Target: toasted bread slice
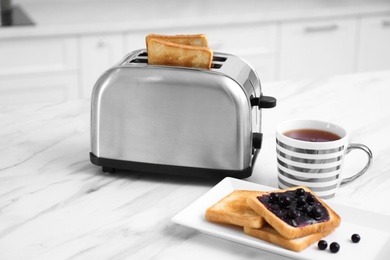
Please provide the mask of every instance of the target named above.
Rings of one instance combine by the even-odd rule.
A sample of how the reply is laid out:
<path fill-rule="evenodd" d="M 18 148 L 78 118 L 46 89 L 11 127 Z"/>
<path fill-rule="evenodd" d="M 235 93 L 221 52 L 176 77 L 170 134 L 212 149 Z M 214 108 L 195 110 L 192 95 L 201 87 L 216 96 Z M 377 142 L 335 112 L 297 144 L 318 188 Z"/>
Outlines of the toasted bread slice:
<path fill-rule="evenodd" d="M 263 192 L 259 197 L 251 196 L 247 198 L 247 203 L 254 211 L 265 219 L 267 223 L 273 227 L 278 233 L 287 239 L 292 239 L 306 236 L 310 234 L 332 231 L 340 225 L 341 219 L 329 206 L 309 189 L 302 186 L 268 192 Z M 301 187 L 304 191 L 303 197 L 306 202 L 305 207 L 301 206 L 297 206 L 297 200 L 296 190 Z M 284 206 L 280 199 L 282 195 L 287 196 L 291 196 L 290 204 L 287 207 L 284 199 Z M 279 196 L 279 200 L 275 201 L 269 201 L 271 192 Z M 264 200 L 267 205 L 263 204 L 260 200 Z"/>
<path fill-rule="evenodd" d="M 206 35 L 205 34 L 201 34 L 181 35 L 170 35 L 152 34 L 148 34 L 146 37 L 146 45 L 148 49 L 149 41 L 152 39 L 158 39 L 169 42 L 186 45 L 192 46 L 203 47 L 208 47 L 208 39 Z"/>
<path fill-rule="evenodd" d="M 148 46 L 148 64 L 153 65 L 180 66 L 185 67 L 205 69 L 210 69 L 213 55 L 212 49 L 205 47 L 201 47 L 191 46 L 174 43 L 169 42 L 158 39 L 150 39 Z"/>
<path fill-rule="evenodd" d="M 215 204 L 206 210 L 206 219 L 213 222 L 228 224 L 231 224 L 239 226 L 247 226 L 253 228 L 258 228 L 262 227 L 265 223 L 264 219 L 256 213 L 246 204 L 246 200 L 248 196 L 257 196 L 261 194 L 257 191 L 243 190 L 235 190 L 223 198 Z"/>
<path fill-rule="evenodd" d="M 287 239 L 281 235 L 273 228 L 267 224 L 260 229 L 255 229 L 248 227 L 244 227 L 244 233 L 249 235 L 271 243 L 290 250 L 294 251 L 299 252 L 318 241 L 333 232 L 331 230 L 323 233 L 316 233 L 308 235 L 303 237 L 292 239 Z"/>

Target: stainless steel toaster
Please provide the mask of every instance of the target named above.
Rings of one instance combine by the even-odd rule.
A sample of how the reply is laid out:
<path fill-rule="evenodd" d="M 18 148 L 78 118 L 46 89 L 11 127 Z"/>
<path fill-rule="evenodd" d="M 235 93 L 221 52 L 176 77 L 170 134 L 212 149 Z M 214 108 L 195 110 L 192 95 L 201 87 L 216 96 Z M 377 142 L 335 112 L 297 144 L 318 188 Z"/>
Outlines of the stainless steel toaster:
<path fill-rule="evenodd" d="M 277 99 L 262 95 L 260 80 L 254 69 L 245 61 L 239 57 L 226 53 L 214 52 L 212 68 L 207 70 L 180 67 L 148 65 L 148 57 L 145 48 L 132 52 L 116 65 L 105 72 L 98 80 L 93 89 L 91 101 L 91 145 L 90 160 L 94 164 L 102 167 L 104 172 L 112 172 L 118 169 L 145 172 L 176 174 L 182 175 L 245 178 L 251 176 L 254 165 L 262 143 L 261 124 L 261 108 L 274 108 Z"/>

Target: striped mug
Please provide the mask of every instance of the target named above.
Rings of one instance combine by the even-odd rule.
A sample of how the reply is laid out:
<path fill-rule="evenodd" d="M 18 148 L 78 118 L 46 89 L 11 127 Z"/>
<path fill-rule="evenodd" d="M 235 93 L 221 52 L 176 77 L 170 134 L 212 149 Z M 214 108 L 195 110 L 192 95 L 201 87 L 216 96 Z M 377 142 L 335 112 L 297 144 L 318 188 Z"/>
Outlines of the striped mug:
<path fill-rule="evenodd" d="M 312 190 L 320 197 L 325 199 L 334 197 L 338 188 L 353 181 L 359 177 L 367 170 L 371 163 L 372 159 L 372 152 L 366 145 L 348 142 L 348 134 L 345 129 L 335 124 L 327 122 L 315 120 L 300 119 L 283 122 L 277 126 L 276 135 L 276 144 L 278 175 L 278 184 L 281 189 L 300 185 L 308 187 Z M 342 171 L 345 155 L 354 149 L 359 149 L 363 151 L 367 154 L 368 160 L 364 168 L 353 176 L 348 178 L 342 178 Z"/>

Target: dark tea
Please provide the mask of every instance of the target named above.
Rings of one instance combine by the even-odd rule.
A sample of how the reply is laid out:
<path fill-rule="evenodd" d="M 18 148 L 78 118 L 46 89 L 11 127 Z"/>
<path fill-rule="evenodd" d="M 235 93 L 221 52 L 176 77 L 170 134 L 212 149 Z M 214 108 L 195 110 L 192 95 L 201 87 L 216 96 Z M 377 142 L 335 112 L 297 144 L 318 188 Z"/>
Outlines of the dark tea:
<path fill-rule="evenodd" d="M 288 137 L 299 140 L 303 141 L 314 142 L 326 142 L 333 141 L 341 139 L 341 137 L 336 134 L 326 131 L 322 130 L 310 129 L 294 129 L 296 130 L 291 130 L 284 133 L 283 134 Z"/>

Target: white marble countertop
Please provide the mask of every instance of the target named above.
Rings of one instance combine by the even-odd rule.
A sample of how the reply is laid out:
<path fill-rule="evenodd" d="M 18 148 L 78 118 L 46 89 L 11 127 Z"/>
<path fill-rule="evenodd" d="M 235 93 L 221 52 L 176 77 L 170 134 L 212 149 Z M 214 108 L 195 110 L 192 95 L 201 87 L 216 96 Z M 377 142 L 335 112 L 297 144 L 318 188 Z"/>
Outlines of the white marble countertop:
<path fill-rule="evenodd" d="M 267 252 L 209 236 L 171 222 L 171 218 L 215 185 L 219 180 L 120 172 L 111 175 L 102 173 L 101 168 L 91 164 L 89 160 L 90 143 L 89 138 L 90 100 L 77 100 L 56 104 L 32 104 L 21 106 L 0 106 L 0 259 L 144 259 L 287 259 Z M 328 120 L 345 126 L 351 133 L 351 141 L 364 143 L 372 149 L 374 156 L 372 166 L 361 178 L 341 189 L 332 201 L 390 216 L 390 203 L 386 202 L 390 195 L 390 145 L 388 138 L 390 131 L 390 109 L 388 100 L 390 95 L 390 71 L 379 72 L 314 79 L 263 83 L 263 93 L 278 98 L 278 106 L 263 112 L 263 125 L 264 141 L 253 175 L 245 180 L 265 185 L 276 187 L 275 128 L 279 122 L 298 117 Z M 347 156 L 344 171 L 346 175 L 365 162 L 352 153 Z"/>
<path fill-rule="evenodd" d="M 245 0 L 241 1 L 231 0 L 210 0 L 189 1 L 167 0 L 163 1 L 155 0 L 145 1 L 141 0 L 127 1 L 121 0 L 105 1 L 97 0 L 95 1 L 47 1 L 19 4 L 36 24 L 35 26 L 6 27 L 0 27 L 0 39 L 20 37 L 87 34 L 92 33 L 123 32 L 175 27 L 240 24 L 241 23 L 275 22 L 318 18 L 346 17 L 354 15 L 390 14 L 390 0 L 384 0 L 264 0 Z"/>

